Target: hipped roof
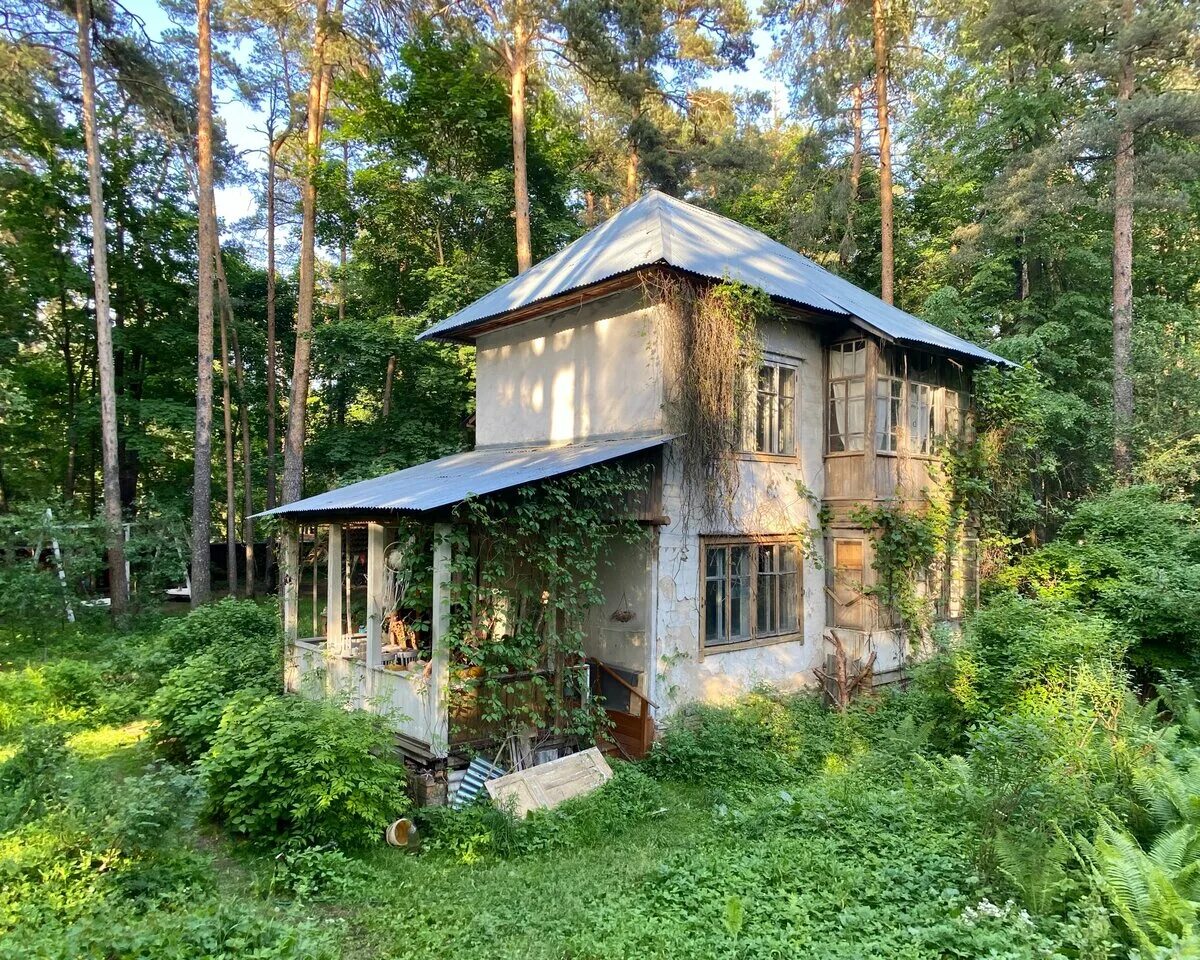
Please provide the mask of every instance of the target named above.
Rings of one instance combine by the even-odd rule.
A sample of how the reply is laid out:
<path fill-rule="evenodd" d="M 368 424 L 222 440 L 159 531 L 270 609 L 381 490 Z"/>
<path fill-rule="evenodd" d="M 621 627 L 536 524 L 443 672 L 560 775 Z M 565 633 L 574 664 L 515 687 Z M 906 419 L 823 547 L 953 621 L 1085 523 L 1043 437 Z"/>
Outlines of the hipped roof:
<path fill-rule="evenodd" d="M 420 337 L 470 342 L 482 326 L 493 327 L 508 314 L 646 267 L 665 265 L 708 279 L 740 281 L 796 306 L 842 317 L 874 333 L 903 344 L 937 350 L 980 361 L 1011 365 L 1008 360 L 885 302 L 763 234 L 727 218 L 653 190 L 571 244 L 423 333 Z"/>

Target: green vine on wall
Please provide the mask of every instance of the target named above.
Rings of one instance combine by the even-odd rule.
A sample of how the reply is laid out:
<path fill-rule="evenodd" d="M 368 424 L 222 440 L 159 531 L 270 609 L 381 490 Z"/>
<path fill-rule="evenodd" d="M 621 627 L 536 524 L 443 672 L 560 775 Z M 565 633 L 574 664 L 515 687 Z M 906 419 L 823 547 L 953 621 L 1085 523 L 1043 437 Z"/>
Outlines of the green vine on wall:
<path fill-rule="evenodd" d="M 601 465 L 520 488 L 507 495 L 466 500 L 457 510 L 452 552 L 452 574 L 450 712 L 455 732 L 469 731 L 497 741 L 513 735 L 545 740 L 556 737 L 591 739 L 604 719 L 602 705 L 585 695 L 584 644 L 587 613 L 604 599 L 599 578 L 614 545 L 639 543 L 647 534 L 632 505 L 650 481 L 647 466 L 617 463 Z"/>
<path fill-rule="evenodd" d="M 757 333 L 759 322 L 777 313 L 767 293 L 736 281 L 702 284 L 673 276 L 661 275 L 646 281 L 651 299 L 665 307 L 664 337 L 665 367 L 667 371 L 666 410 L 668 429 L 679 438 L 673 444 L 674 454 L 680 458 L 683 477 L 683 511 L 690 518 L 698 504 L 707 518 L 731 517 L 733 500 L 738 490 L 738 465 L 731 455 L 740 447 L 738 412 L 752 389 L 762 350 Z"/>

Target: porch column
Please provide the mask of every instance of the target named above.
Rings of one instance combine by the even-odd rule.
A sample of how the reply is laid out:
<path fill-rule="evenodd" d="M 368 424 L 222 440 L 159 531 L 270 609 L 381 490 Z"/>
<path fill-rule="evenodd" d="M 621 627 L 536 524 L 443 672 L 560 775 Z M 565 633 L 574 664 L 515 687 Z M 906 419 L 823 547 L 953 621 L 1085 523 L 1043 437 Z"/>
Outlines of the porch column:
<path fill-rule="evenodd" d="M 298 637 L 298 599 L 300 568 L 300 551 L 297 525 L 286 521 L 282 528 L 282 567 L 280 585 L 283 622 L 285 641 L 292 645 Z"/>
<path fill-rule="evenodd" d="M 385 529 L 382 524 L 370 523 L 368 527 L 367 611 L 366 630 L 366 665 L 370 666 L 382 666 L 381 637 L 383 615 L 384 551 L 386 546 Z"/>
<path fill-rule="evenodd" d="M 331 523 L 328 527 L 326 620 L 326 652 L 340 655 L 344 653 L 344 646 L 342 620 L 343 612 L 343 592 L 342 583 L 344 566 L 342 561 L 343 547 L 342 525 Z"/>
<path fill-rule="evenodd" d="M 432 606 L 430 623 L 431 645 L 431 673 L 430 694 L 431 717 L 429 735 L 432 753 L 436 756 L 445 756 L 448 751 L 448 706 L 450 607 L 452 569 L 451 536 L 452 526 L 447 523 L 435 523 L 433 529 Z"/>

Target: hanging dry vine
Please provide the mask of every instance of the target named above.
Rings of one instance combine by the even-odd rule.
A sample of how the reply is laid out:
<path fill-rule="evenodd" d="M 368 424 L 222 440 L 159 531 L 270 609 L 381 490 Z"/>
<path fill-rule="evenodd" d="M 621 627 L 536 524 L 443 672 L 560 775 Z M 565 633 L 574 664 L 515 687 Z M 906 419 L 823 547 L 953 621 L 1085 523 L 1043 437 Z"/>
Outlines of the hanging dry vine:
<path fill-rule="evenodd" d="M 680 459 L 685 523 L 698 505 L 706 518 L 716 519 L 722 511 L 730 518 L 738 487 L 738 464 L 730 455 L 742 446 L 738 413 L 753 386 L 761 352 L 757 331 L 758 323 L 775 312 L 768 294 L 735 281 L 705 284 L 662 273 L 645 279 L 648 297 L 664 308 L 663 341 L 666 390 L 665 404 L 669 429 L 680 438 L 673 443 L 674 455 Z"/>

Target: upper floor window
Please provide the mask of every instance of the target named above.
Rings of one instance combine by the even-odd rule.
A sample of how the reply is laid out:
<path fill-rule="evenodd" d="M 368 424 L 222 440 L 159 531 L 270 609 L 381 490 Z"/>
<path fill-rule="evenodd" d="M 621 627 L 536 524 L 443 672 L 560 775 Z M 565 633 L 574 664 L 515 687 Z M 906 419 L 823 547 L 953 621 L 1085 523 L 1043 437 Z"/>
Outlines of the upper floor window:
<path fill-rule="evenodd" d="M 703 645 L 706 650 L 717 650 L 736 645 L 751 645 L 793 636 L 801 630 L 801 578 L 799 552 L 795 544 L 786 540 L 766 542 L 745 537 L 718 542 L 706 541 L 704 548 L 704 588 Z"/>
<path fill-rule="evenodd" d="M 895 453 L 899 448 L 902 411 L 903 381 L 897 377 L 880 376 L 876 382 L 875 435 L 875 449 L 880 452 Z"/>
<path fill-rule="evenodd" d="M 753 390 L 748 392 L 746 403 L 741 415 L 742 429 L 742 447 L 744 451 L 783 455 L 793 455 L 795 451 L 795 410 L 797 371 L 793 366 L 768 361 L 759 367 L 756 383 Z"/>
<path fill-rule="evenodd" d="M 936 388 L 927 384 L 916 382 L 908 382 L 908 451 L 915 454 L 932 454 L 936 435 L 935 422 L 935 400 Z"/>
<path fill-rule="evenodd" d="M 865 438 L 866 404 L 865 384 L 866 362 L 866 343 L 865 338 L 833 344 L 829 349 L 828 410 L 828 432 L 827 445 L 829 452 L 863 451 Z"/>

